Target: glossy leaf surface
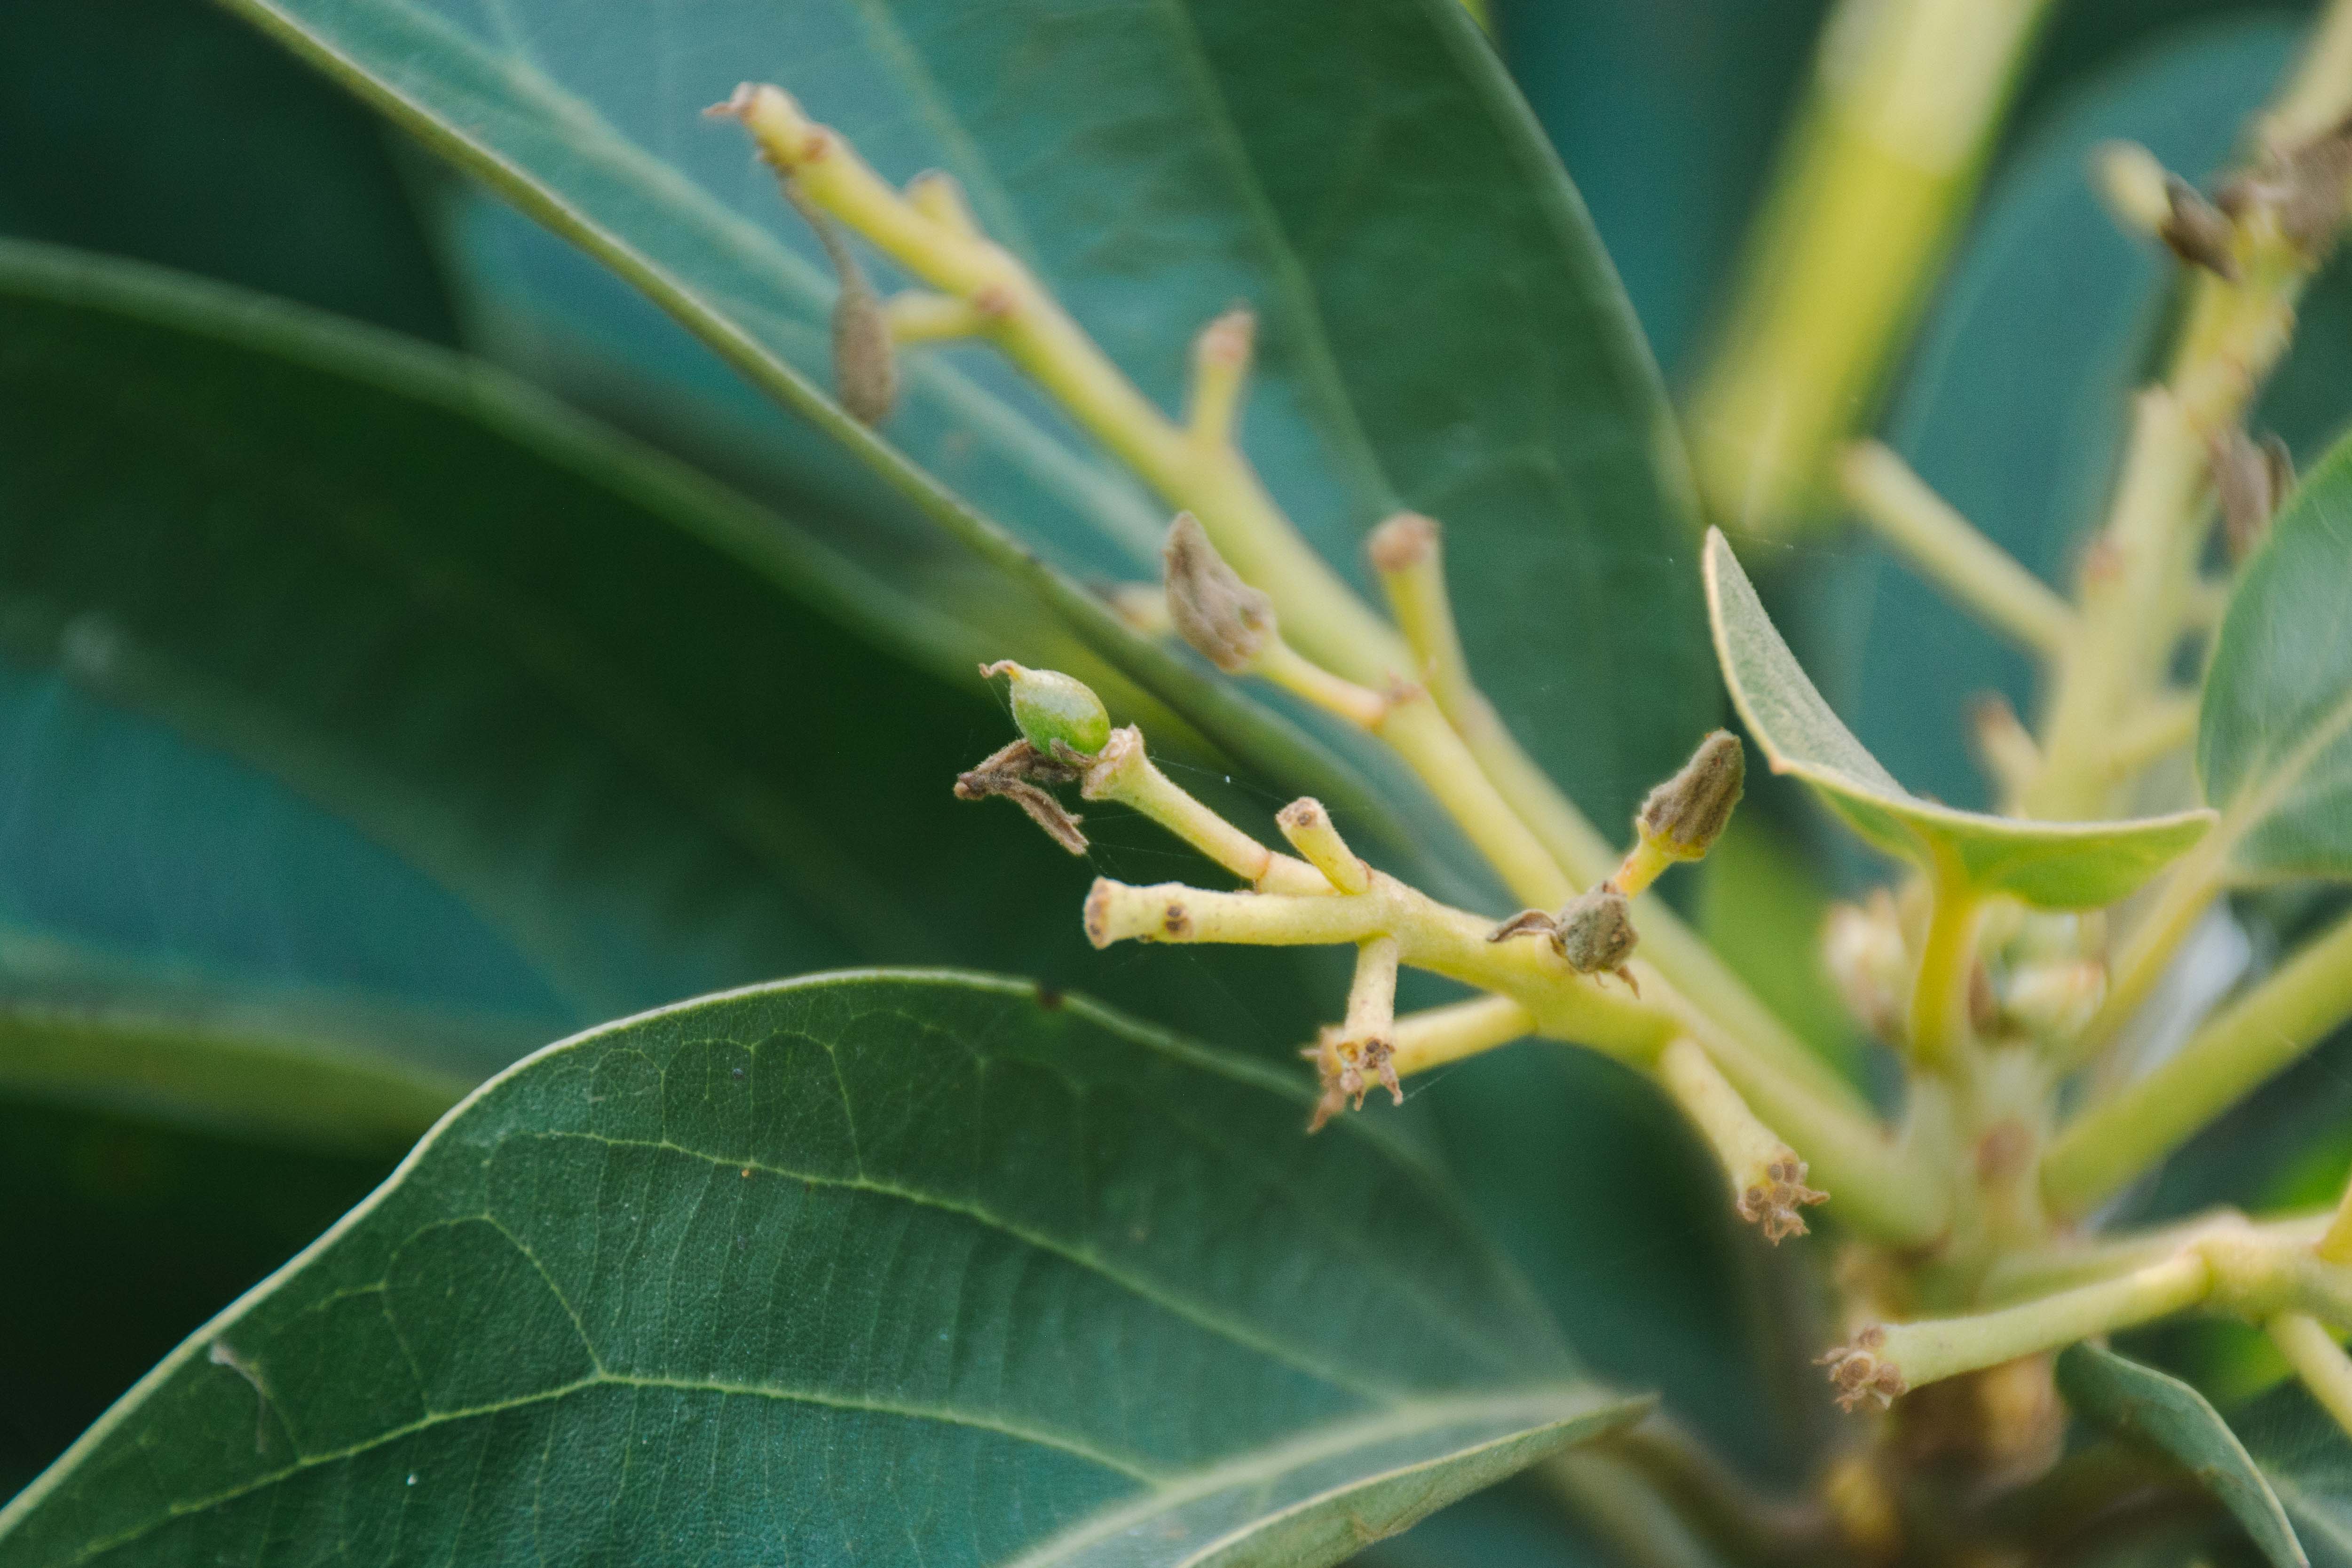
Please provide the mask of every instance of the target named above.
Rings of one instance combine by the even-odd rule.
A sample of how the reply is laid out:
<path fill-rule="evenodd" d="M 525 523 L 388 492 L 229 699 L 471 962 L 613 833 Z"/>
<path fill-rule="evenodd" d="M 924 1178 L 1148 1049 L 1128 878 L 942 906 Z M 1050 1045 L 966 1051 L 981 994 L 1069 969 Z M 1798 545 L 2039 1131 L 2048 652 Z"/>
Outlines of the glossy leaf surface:
<path fill-rule="evenodd" d="M 1710 531 L 1706 552 L 1708 594 L 1718 655 L 1736 704 L 1775 772 L 1793 775 L 1813 788 L 1861 836 L 1883 852 L 1927 865 L 1945 865 L 1976 889 L 2011 894 L 2030 904 L 2062 908 L 2098 906 L 2123 897 L 2202 837 L 2214 815 L 2202 810 L 2137 821 L 2084 823 L 2032 821 L 1957 810 L 1911 795 L 1862 747 L 1813 686 L 1763 610 L 1753 588 L 1721 532 Z"/>
<path fill-rule="evenodd" d="M 488 13 L 457 0 L 240 0 L 240 6 L 607 263 L 951 530 L 988 531 L 933 488 L 940 481 L 1081 578 L 1148 577 L 1164 513 L 986 354 L 913 355 L 907 401 L 876 440 L 823 397 L 826 283 L 807 235 L 733 131 L 698 117 L 743 77 L 778 80 L 896 179 L 935 164 L 960 177 L 982 222 L 1023 256 L 1150 397 L 1172 409 L 1191 334 L 1238 298 L 1261 314 L 1261 354 L 1242 438 L 1276 494 L 1322 553 L 1353 573 L 1361 533 L 1399 505 L 1444 518 L 1472 656 L 1512 725 L 1594 816 L 1613 821 L 1682 756 L 1715 706 L 1685 558 L 1687 512 L 1667 412 L 1631 317 L 1575 196 L 1473 25 L 1452 0 L 1384 0 L 1337 8 L 1203 0 L 1175 6 L 913 0 L 886 5 L 715 4 L 692 13 L 630 6 L 584 23 L 553 0 L 520 0 Z M 583 295 L 590 329 L 613 341 L 608 307 Z M 1622 673 L 1608 682 L 1563 677 L 1607 663 Z"/>
<path fill-rule="evenodd" d="M 938 973 L 865 973 L 778 985 L 668 1008 L 549 1048 L 488 1084 L 436 1129 L 385 1186 L 302 1256 L 189 1340 L 0 1519 L 0 1564 L 310 1560 L 355 1549 L 381 1562 L 738 1562 L 1116 1563 L 1328 1563 L 1465 1492 L 1647 1408 L 1582 1384 L 1539 1308 L 1423 1172 L 1353 1121 L 1310 1143 L 1298 1086 L 1024 984 Z"/>

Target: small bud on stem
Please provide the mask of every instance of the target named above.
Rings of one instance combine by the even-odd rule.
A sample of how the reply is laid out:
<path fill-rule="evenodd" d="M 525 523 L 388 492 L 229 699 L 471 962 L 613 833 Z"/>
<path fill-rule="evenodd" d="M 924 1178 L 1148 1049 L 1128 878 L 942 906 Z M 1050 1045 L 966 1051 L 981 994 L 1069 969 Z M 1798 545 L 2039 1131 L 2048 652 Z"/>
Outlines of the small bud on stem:
<path fill-rule="evenodd" d="M 1090 758 L 1101 751 L 1110 739 L 1111 728 L 1107 710 L 1093 690 L 1076 678 L 1054 670 L 1031 670 L 1013 661 L 1005 660 L 980 666 L 984 679 L 1003 674 L 1011 676 L 1010 704 L 1014 722 L 1033 747 L 1044 756 L 1060 758 L 1064 747 L 1080 758 Z"/>
<path fill-rule="evenodd" d="M 1702 859 L 1727 823 L 1744 789 L 1744 752 L 1738 737 L 1721 728 L 1707 734 L 1682 770 L 1652 790 L 1635 817 L 1636 842 L 1609 883 L 1630 897 L 1643 892 L 1673 862 Z"/>
<path fill-rule="evenodd" d="M 2210 451 L 2212 479 L 2222 518 L 2224 545 L 2232 562 L 2244 560 L 2266 536 L 2271 519 L 2294 484 L 2293 459 L 2283 442 L 2273 432 L 2256 443 L 2242 428 L 2233 427 L 2213 440 Z"/>
<path fill-rule="evenodd" d="M 2238 230 L 2231 219 L 2185 179 L 2168 172 L 2164 182 L 2168 212 L 2156 232 L 2168 248 L 2183 262 L 2201 267 L 2228 282 L 2239 282 L 2242 275 L 2236 254 Z"/>
<path fill-rule="evenodd" d="M 1546 936 L 1553 948 L 1577 973 L 1586 975 L 1612 972 L 1639 996 L 1639 986 L 1627 966 L 1638 943 L 1638 933 L 1632 920 L 1629 899 L 1612 883 L 1605 882 L 1571 900 L 1556 916 L 1537 910 L 1525 911 L 1496 926 L 1486 937 L 1490 943 L 1535 933 Z"/>
<path fill-rule="evenodd" d="M 1247 670 L 1276 632 L 1269 596 L 1244 584 L 1217 551 L 1200 523 L 1190 512 L 1180 512 L 1171 525 L 1162 551 L 1169 609 L 1179 634 L 1220 670 L 1233 674 Z"/>

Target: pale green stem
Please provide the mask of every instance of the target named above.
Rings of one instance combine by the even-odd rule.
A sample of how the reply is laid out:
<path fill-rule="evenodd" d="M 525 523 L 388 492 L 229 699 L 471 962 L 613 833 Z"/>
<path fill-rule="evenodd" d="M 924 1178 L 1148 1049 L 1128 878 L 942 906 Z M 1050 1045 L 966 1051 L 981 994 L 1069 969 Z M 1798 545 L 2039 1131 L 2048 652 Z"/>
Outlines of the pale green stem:
<path fill-rule="evenodd" d="M 1759 1118 L 1700 1045 L 1686 1037 L 1671 1041 L 1657 1060 L 1657 1077 L 1714 1151 L 1740 1218 L 1764 1226 L 1767 1238 L 1776 1243 L 1786 1235 L 1802 1235 L 1806 1228 L 1797 1211 L 1802 1201 L 1821 1202 L 1822 1195 L 1803 1186 L 1804 1166 L 1788 1143 Z"/>
<path fill-rule="evenodd" d="M 1521 1002 L 1506 996 L 1491 995 L 1397 1018 L 1391 1039 L 1394 1049 L 1392 1064 L 1401 1077 L 1433 1069 L 1507 1044 L 1537 1032 L 1536 1018 Z"/>
<path fill-rule="evenodd" d="M 1895 1364 L 1911 1388 L 2061 1347 L 2095 1335 L 2128 1328 L 2184 1310 L 2203 1299 L 2211 1284 L 2211 1270 L 2204 1257 L 2189 1251 L 2124 1275 L 2010 1307 L 1970 1315 L 1884 1325 L 1884 1341 L 1871 1351 L 1880 1363 Z"/>
<path fill-rule="evenodd" d="M 1366 893 L 1371 883 L 1369 866 L 1349 848 L 1319 800 L 1302 797 L 1276 814 L 1276 826 L 1295 849 L 1340 894 Z"/>
<path fill-rule="evenodd" d="M 1425 694 L 1415 694 L 1392 705 L 1372 731 L 1410 763 L 1518 899 L 1534 907 L 1558 908 L 1578 890 L 1466 751 L 1465 745 Z"/>
<path fill-rule="evenodd" d="M 1383 524 L 1370 539 L 1370 554 L 1411 650 L 1413 670 L 1511 814 L 1524 823 L 1576 889 L 1592 886 L 1619 868 L 1619 853 L 1563 796 L 1518 746 L 1470 677 L 1444 580 L 1442 530 L 1430 519 L 1406 513 Z M 1683 925 L 1663 900 L 1643 896 L 1634 905 L 1644 955 L 1686 998 L 1784 1072 L 1853 1110 L 1861 1108 L 1850 1087 L 1773 1014 L 1706 943 Z M 1550 908 L 1563 901 L 1530 888 L 1529 904 Z"/>
<path fill-rule="evenodd" d="M 1719 523 L 1769 532 L 1795 522 L 1818 496 L 1828 453 L 1871 412 L 1878 387 L 1966 204 L 2046 0 L 1843 0 L 1828 23 L 1811 101 L 1752 236 L 1722 346 L 1691 405 L 1692 456 L 1710 510 Z"/>
<path fill-rule="evenodd" d="M 1968 998 L 1975 959 L 1975 938 L 1983 907 L 1982 898 L 1968 886 L 1958 867 L 1940 864 L 1931 875 L 1932 900 L 1929 922 L 1913 988 L 1908 1016 L 1910 1042 L 1915 1061 L 1924 1070 L 1948 1073 L 1964 1064 L 1971 1038 Z"/>
<path fill-rule="evenodd" d="M 2352 1012 L 2352 917 L 2347 917 L 2298 951 L 2287 963 L 2200 1027 L 2174 1057 L 2088 1111 L 2059 1134 L 2044 1157 L 2042 1192 L 2053 1211 L 2073 1216 L 2085 1212 L 2162 1158 L 2277 1071 L 2293 1062 Z"/>
<path fill-rule="evenodd" d="M 2352 1264 L 2352 1181 L 2347 1186 L 2329 1220 L 2326 1229 L 2314 1244 L 2314 1251 L 2323 1261 L 2338 1265 Z"/>
<path fill-rule="evenodd" d="M 2273 148 L 2291 148 L 2333 129 L 2352 101 L 2352 0 L 2332 0 L 2305 47 L 2293 81 L 2263 122 L 2263 139 Z"/>
<path fill-rule="evenodd" d="M 1368 939 L 1359 946 L 1358 959 L 1350 987 L 1342 1036 L 1348 1041 L 1360 1043 L 1389 1039 L 1394 1020 L 1394 1006 L 1401 946 L 1393 936 L 1382 936 Z"/>
<path fill-rule="evenodd" d="M 2033 653 L 2053 657 L 2075 632 L 2074 611 L 2063 599 L 1974 527 L 1930 488 L 1893 450 L 1873 440 L 1846 448 L 1838 468 L 1844 497 L 1864 520 L 1916 569 L 1960 604 Z"/>
<path fill-rule="evenodd" d="M 1986 1305 L 1999 1305 L 2130 1273 L 2224 1237 L 2252 1237 L 2262 1246 L 2282 1252 L 2308 1251 L 2323 1232 L 2328 1218 L 2320 1213 L 2255 1222 L 2234 1210 L 2224 1209 L 2143 1231 L 2066 1241 L 2048 1247 L 2011 1253 L 1996 1260 L 1980 1285 L 1979 1299 Z"/>
<path fill-rule="evenodd" d="M 2331 1331 L 2313 1317 L 2302 1313 L 2282 1313 L 2264 1325 L 2271 1339 L 2311 1394 L 2346 1433 L 2352 1434 L 2352 1362 Z"/>
<path fill-rule="evenodd" d="M 1098 948 L 1124 939 L 1176 944 L 1223 943 L 1264 946 L 1351 946 L 1384 934 L 1398 938 L 1400 961 L 1510 998 L 1526 1009 L 1537 1033 L 1598 1050 L 1636 1066 L 1647 1066 L 1677 1033 L 1696 1038 L 1748 1101 L 1842 1197 L 1841 1211 L 1859 1230 L 1898 1245 L 1919 1245 L 1941 1232 L 1947 1198 L 1931 1175 L 1890 1141 L 1869 1113 L 1816 1091 L 1692 1006 L 1638 956 L 1633 967 L 1643 991 L 1638 998 L 1615 979 L 1579 976 L 1540 940 L 1488 941 L 1493 923 L 1438 903 L 1376 870 L 1365 894 L 1303 896 L 1206 891 L 1174 883 L 1141 887 L 1099 879 L 1087 899 L 1084 928 Z"/>
<path fill-rule="evenodd" d="M 731 107 L 772 161 L 807 196 L 933 287 L 974 304 L 991 321 L 987 337 L 1065 405 L 1082 425 L 1175 506 L 1193 512 L 1241 578 L 1272 596 L 1284 632 L 1327 671 L 1377 690 L 1414 656 L 1304 541 L 1231 442 L 1211 442 L 1165 416 L 1130 383 L 1015 258 L 980 234 L 945 181 L 919 181 L 906 196 L 889 187 L 837 133 L 811 122 L 779 89 L 747 89 Z M 1473 686 L 1461 701 L 1460 737 L 1441 736 L 1410 716 L 1387 738 L 1449 809 L 1470 813 L 1461 825 L 1521 899 L 1549 908 L 1608 874 L 1617 853 L 1505 730 Z M 1638 910 L 1646 956 L 1722 1025 L 1739 1033 L 1785 1072 L 1853 1107 L 1860 1102 L 1708 948 L 1653 899 Z"/>
<path fill-rule="evenodd" d="M 1311 895 L 1330 891 L 1327 879 L 1313 867 L 1261 844 L 1168 779 L 1149 758 L 1140 731 L 1130 725 L 1115 731 L 1081 782 L 1081 794 L 1088 800 L 1112 800 L 1140 812 L 1254 888 L 1269 893 Z"/>

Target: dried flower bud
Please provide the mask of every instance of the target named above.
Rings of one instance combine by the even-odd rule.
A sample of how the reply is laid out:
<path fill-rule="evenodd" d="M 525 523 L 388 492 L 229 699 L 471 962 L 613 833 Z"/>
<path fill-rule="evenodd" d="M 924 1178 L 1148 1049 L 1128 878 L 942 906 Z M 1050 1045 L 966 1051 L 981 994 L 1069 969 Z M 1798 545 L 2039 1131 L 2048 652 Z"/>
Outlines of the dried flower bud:
<path fill-rule="evenodd" d="M 2233 283 L 2241 277 L 2235 256 L 2236 229 L 2232 220 L 2186 180 L 2169 172 L 2165 177 L 2168 214 L 2157 231 L 2160 238 L 2183 262 L 2200 267 Z"/>
<path fill-rule="evenodd" d="M 1683 769 L 1650 792 L 1636 819 L 1637 831 L 1643 841 L 1675 859 L 1702 858 L 1728 822 L 1744 788 L 1744 750 L 1737 736 L 1719 728 L 1705 737 Z"/>
<path fill-rule="evenodd" d="M 1570 901 L 1559 915 L 1551 942 L 1576 972 L 1587 975 L 1621 970 L 1633 955 L 1638 941 L 1628 898 L 1606 881 Z"/>
<path fill-rule="evenodd" d="M 1080 775 L 1080 767 L 1038 750 L 1025 737 L 1013 741 L 971 769 L 957 776 L 953 792 L 959 800 L 979 800 L 995 797 L 1011 800 L 1058 843 L 1074 855 L 1085 855 L 1089 844 L 1079 825 L 1082 819 L 1067 811 L 1044 786 L 1075 781 Z"/>
<path fill-rule="evenodd" d="M 2223 522 L 2223 539 L 2231 561 L 2242 561 L 2261 543 L 2277 509 L 2294 482 L 2292 457 L 2276 434 L 2268 434 L 2258 444 L 2242 429 L 2234 428 L 2212 441 L 2210 456 L 2212 479 Z"/>
<path fill-rule="evenodd" d="M 887 416 L 895 403 L 898 383 L 895 339 L 886 308 L 829 214 L 788 178 L 782 186 L 787 198 L 811 225 L 837 277 L 839 287 L 831 319 L 835 392 L 843 407 L 862 423 L 872 426 Z"/>
<path fill-rule="evenodd" d="M 1759 1225 L 1767 1241 L 1776 1246 L 1785 1239 L 1810 1233 L 1800 1211 L 1801 1207 L 1827 1203 L 1830 1194 L 1806 1186 L 1808 1164 L 1785 1146 L 1779 1149 L 1761 1173 L 1761 1179 L 1748 1186 L 1735 1201 L 1735 1211 L 1747 1222 Z"/>
<path fill-rule="evenodd" d="M 1111 729 L 1106 708 L 1092 689 L 1070 675 L 1049 670 L 1032 670 L 1008 660 L 981 666 L 982 676 L 1011 675 L 1010 704 L 1014 721 L 1031 745 L 1045 757 L 1060 758 L 1065 748 L 1081 758 L 1093 758 L 1110 740 Z"/>
<path fill-rule="evenodd" d="M 1177 629 L 1185 641 L 1221 670 L 1234 674 L 1247 668 L 1276 629 L 1270 598 L 1243 582 L 1215 549 L 1199 521 L 1189 512 L 1178 513 L 1167 535 L 1163 556 L 1169 610 Z"/>

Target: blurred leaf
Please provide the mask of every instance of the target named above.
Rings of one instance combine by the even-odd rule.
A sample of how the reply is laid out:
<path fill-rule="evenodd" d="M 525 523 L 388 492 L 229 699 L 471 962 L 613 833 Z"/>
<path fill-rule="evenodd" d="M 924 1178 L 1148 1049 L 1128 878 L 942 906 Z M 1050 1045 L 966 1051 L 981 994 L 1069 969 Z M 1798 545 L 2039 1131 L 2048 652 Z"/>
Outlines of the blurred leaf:
<path fill-rule="evenodd" d="M 1710 308 L 1735 265 L 1741 238 L 1782 131 L 1806 84 L 1829 0 L 1788 0 L 1764 6 L 1748 0 L 1496 0 L 1495 32 L 1502 56 L 1590 207 L 1658 360 L 1675 376 L 1689 369 Z"/>
<path fill-rule="evenodd" d="M 2299 1384 L 2287 1384 L 2232 1414 L 2232 1425 L 2284 1506 L 2313 1563 L 2319 1568 L 2345 1568 L 2352 1563 L 2352 1442 Z"/>
<path fill-rule="evenodd" d="M 385 1176 L 393 1158 L 249 1145 L 233 1138 L 82 1107 L 0 1103 L 0 1254 L 8 1260 L 0 1301 L 0 1497 L 14 1496 L 152 1364 L 215 1312 L 282 1263 Z"/>
<path fill-rule="evenodd" d="M 1883 852 L 1932 868 L 1946 862 L 1977 889 L 2008 894 L 2045 908 L 2102 907 L 2126 895 L 2205 834 L 2214 813 L 2201 810 L 2128 821 L 2083 823 L 2034 821 L 1959 811 L 1920 799 L 1905 790 L 1840 721 L 1802 671 L 1768 617 L 1726 538 L 1711 530 L 1706 548 L 1707 582 L 1717 647 L 1735 703 L 1776 773 L 1790 774 L 1811 785 L 1859 835 Z"/>
<path fill-rule="evenodd" d="M 956 803 L 947 783 L 1011 732 L 976 674 L 949 686 L 877 646 L 954 648 L 958 633 L 831 559 L 775 517 L 474 366 L 294 310 L 131 267 L 21 247 L 0 256 L 0 500 L 15 523 L 0 538 L 0 646 L 267 767 L 424 869 L 527 956 L 572 1015 L 623 1011 L 699 990 L 830 963 L 886 958 L 999 963 L 1114 987 L 1182 1022 L 1250 1025 L 1286 1044 L 1311 1029 L 1311 991 L 1288 954 L 1109 969 L 1084 945 L 1076 915 L 1089 873 L 1012 812 Z M 1132 841 L 1166 858 L 1165 840 L 1111 814 L 1102 841 L 1113 870 Z"/>
<path fill-rule="evenodd" d="M 0 10 L 0 233 L 131 256 L 219 278 L 428 339 L 453 343 L 457 329 L 435 251 L 382 125 L 205 0 L 13 0 Z"/>
<path fill-rule="evenodd" d="M 152 963 L 95 963 L 47 939 L 0 932 L 0 1096 L 52 1100 L 152 1115 L 261 1141 L 332 1151 L 393 1155 L 405 1149 L 474 1084 L 520 1055 L 531 1042 L 513 1020 L 472 1018 L 378 999 L 284 988 L 236 988 L 170 974 Z"/>
<path fill-rule="evenodd" d="M 2243 568 L 2209 668 L 2200 715 L 2197 760 L 2207 797 L 2221 808 L 2231 870 L 2252 879 L 2352 876 L 2352 644 L 2337 634 L 2352 607 L 2352 443 L 2341 444 L 2299 486 L 2273 524 L 2266 543 Z"/>
<path fill-rule="evenodd" d="M 1885 425 L 1890 440 L 1925 480 L 1987 535 L 2054 586 L 2071 587 L 2074 550 L 2104 506 L 2129 405 L 2175 267 L 2158 246 L 2122 232 L 2095 195 L 2088 172 L 2091 148 L 2111 137 L 2139 141 L 2193 180 L 2214 172 L 2291 56 L 2297 34 L 2272 15 L 2200 26 L 2161 38 L 2084 82 L 2024 134 L 1996 175 L 1926 326 Z M 1866 560 L 1830 609 L 1851 617 L 1852 676 L 1825 680 L 1871 752 L 1922 793 L 1968 808 L 1988 804 L 1987 785 L 1969 749 L 1968 700 L 1995 690 L 2032 712 L 2032 664 L 1878 548 L 1864 546 Z M 2338 406 L 2352 407 L 2352 382 L 2337 378 Z M 2316 322 L 2305 333 L 2306 351 L 2327 337 Z M 2060 5 L 2052 25 L 2063 29 L 2074 6 Z"/>
<path fill-rule="evenodd" d="M 2236 1436 L 2211 1406 L 2188 1384 L 2088 1343 L 2070 1346 L 2056 1361 L 2058 1388 L 2075 1410 L 2109 1429 L 2157 1447 L 2189 1470 L 2239 1521 L 2274 1568 L 2308 1568 L 2309 1561 L 2279 1500 Z"/>
<path fill-rule="evenodd" d="M 909 1552 L 928 1562 L 1327 1563 L 1556 1448 L 1636 1417 L 1649 1406 L 1586 1385 L 1508 1266 L 1480 1249 L 1445 1193 L 1357 1124 L 1311 1145 L 1297 1134 L 1304 1089 L 1024 984 L 936 973 L 833 977 L 686 1003 L 552 1046 L 485 1087 L 320 1243 L 178 1349 L 0 1519 L 0 1564 L 341 1550 L 363 1539 L 383 1561 L 772 1561 L 776 1552 Z"/>
<path fill-rule="evenodd" d="M 1697 924 L 1704 937 L 1770 1008 L 1851 1079 L 1859 1072 L 1862 1038 L 1830 977 L 1822 951 L 1822 933 L 1830 905 L 1829 893 L 1813 865 L 1769 819 L 1741 812 L 1711 849 L 1704 863 Z"/>
<path fill-rule="evenodd" d="M 1259 468 L 1310 539 L 1350 571 L 1361 532 L 1399 504 L 1444 517 L 1471 652 L 1506 717 L 1600 821 L 1616 820 L 1677 760 L 1715 708 L 1682 547 L 1687 510 L 1667 412 L 1623 301 L 1573 193 L 1454 0 L 1383 0 L 1339 8 L 1209 0 L 1148 13 L 1049 0 L 979 9 L 927 0 L 884 8 L 729 0 L 697 12 L 689 36 L 672 11 L 625 7 L 585 29 L 552 0 L 514 0 L 490 19 L 455 0 L 237 0 L 237 4 L 612 266 L 950 528 L 1010 555 L 910 464 L 920 465 L 1079 576 L 1147 576 L 1161 511 L 1076 440 L 1034 394 L 985 356 L 919 355 L 886 445 L 820 396 L 826 293 L 806 235 L 733 131 L 702 126 L 696 113 L 743 77 L 774 76 L 895 178 L 940 164 L 962 179 L 983 222 L 1023 255 L 1156 402 L 1173 404 L 1190 334 L 1237 297 L 1262 313 L 1262 360 L 1244 433 Z M 1180 707 L 1182 690 L 1097 626 L 1087 636 Z M 1209 715 L 1184 709 L 1223 744 L 1251 755 Z"/>

